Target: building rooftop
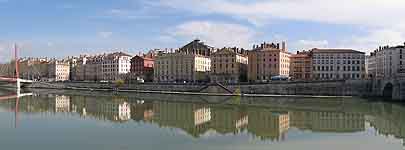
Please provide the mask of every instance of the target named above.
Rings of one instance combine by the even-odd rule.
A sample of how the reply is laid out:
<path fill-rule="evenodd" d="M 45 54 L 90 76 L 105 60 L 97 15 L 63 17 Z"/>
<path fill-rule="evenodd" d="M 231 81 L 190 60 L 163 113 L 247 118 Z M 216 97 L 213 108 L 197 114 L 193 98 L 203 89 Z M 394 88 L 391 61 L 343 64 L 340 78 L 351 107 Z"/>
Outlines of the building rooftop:
<path fill-rule="evenodd" d="M 225 48 L 220 49 L 213 53 L 214 54 L 218 54 L 222 53 L 220 54 L 227 53 L 231 53 L 243 55 L 247 55 L 247 50 L 246 50 L 242 48 L 232 47 L 234 48 L 229 48 L 223 47 Z"/>
<path fill-rule="evenodd" d="M 315 48 L 311 50 L 314 53 L 357 53 L 366 54 L 363 52 L 351 49 L 321 49 Z"/>

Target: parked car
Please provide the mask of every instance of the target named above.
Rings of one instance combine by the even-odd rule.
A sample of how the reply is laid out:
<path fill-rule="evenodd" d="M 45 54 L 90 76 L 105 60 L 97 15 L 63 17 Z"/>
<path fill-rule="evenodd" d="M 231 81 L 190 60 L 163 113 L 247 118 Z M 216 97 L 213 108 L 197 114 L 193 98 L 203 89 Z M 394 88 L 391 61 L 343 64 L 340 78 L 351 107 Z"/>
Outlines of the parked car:
<path fill-rule="evenodd" d="M 283 76 L 279 75 L 281 76 L 275 76 L 271 77 L 271 80 L 274 81 L 286 81 L 291 80 L 291 77 L 287 76 Z"/>

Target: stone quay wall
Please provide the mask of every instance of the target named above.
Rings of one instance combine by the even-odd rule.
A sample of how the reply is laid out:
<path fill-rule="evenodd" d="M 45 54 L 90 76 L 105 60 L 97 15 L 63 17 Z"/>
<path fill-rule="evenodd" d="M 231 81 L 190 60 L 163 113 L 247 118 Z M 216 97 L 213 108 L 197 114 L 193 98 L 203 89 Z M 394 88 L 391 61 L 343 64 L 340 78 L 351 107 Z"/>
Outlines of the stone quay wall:
<path fill-rule="evenodd" d="M 297 82 L 273 82 L 265 84 L 235 84 L 222 86 L 211 84 L 212 85 L 196 84 L 156 84 L 152 83 L 132 84 L 125 84 L 118 89 L 128 90 L 149 91 L 185 92 L 219 93 L 227 93 L 231 92 L 245 94 L 264 94 L 287 95 L 302 95 L 337 96 L 373 96 L 372 87 L 372 82 L 365 80 L 338 80 L 334 81 Z M 68 82 L 60 82 L 46 83 L 43 82 L 39 83 L 34 83 L 26 87 L 29 88 L 42 88 L 65 89 L 72 89 L 76 88 L 93 90 L 91 89 L 113 89 L 117 86 L 112 83 Z"/>

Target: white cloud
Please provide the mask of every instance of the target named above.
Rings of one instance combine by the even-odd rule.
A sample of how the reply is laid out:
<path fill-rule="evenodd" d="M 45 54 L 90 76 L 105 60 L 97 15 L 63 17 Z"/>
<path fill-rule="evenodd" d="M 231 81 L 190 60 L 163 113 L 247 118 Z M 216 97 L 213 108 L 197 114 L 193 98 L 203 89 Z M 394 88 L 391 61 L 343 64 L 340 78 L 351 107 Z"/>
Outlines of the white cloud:
<path fill-rule="evenodd" d="M 136 19 L 148 19 L 158 17 L 154 15 L 152 15 L 150 8 L 145 6 L 145 7 L 140 8 L 132 10 L 133 9 L 123 9 L 119 8 L 113 9 L 108 10 L 102 14 L 103 15 L 98 17 L 105 18 L 110 18 L 129 19 L 129 20 Z"/>
<path fill-rule="evenodd" d="M 258 26 L 264 25 L 278 19 L 286 20 L 305 21 L 327 24 L 350 25 L 365 29 L 366 34 L 359 35 L 359 34 L 348 35 L 341 40 L 335 41 L 342 47 L 351 47 L 366 50 L 373 49 L 378 46 L 387 44 L 394 45 L 401 44 L 405 39 L 405 20 L 401 18 L 405 11 L 405 0 L 274 0 L 268 1 L 260 0 L 244 1 L 222 0 L 160 0 L 161 6 L 164 6 L 187 11 L 198 14 L 217 14 L 229 16 L 247 21 Z M 297 41 L 306 44 L 311 41 Z M 197 3 L 199 7 L 189 7 Z M 322 44 L 322 42 L 314 44 Z"/>
<path fill-rule="evenodd" d="M 247 2 L 224 0 L 160 0 L 161 5 L 189 11 L 196 13 L 224 14 L 244 19 L 256 24 L 268 22 L 271 18 L 311 21 L 338 24 L 352 24 L 376 26 L 384 25 L 389 25 L 400 22 L 405 22 L 394 16 L 405 14 L 405 1 L 401 0 L 348 0 L 283 0 L 261 1 L 254 0 Z M 189 7 L 197 3 L 199 7 Z"/>
<path fill-rule="evenodd" d="M 319 48 L 323 48 L 328 46 L 329 44 L 330 43 L 326 40 L 299 40 L 297 44 L 298 46 L 299 47 L 304 49 Z"/>
<path fill-rule="evenodd" d="M 107 38 L 111 37 L 113 33 L 112 32 L 108 32 L 104 31 L 102 32 L 98 32 L 98 36 L 102 38 Z"/>
<path fill-rule="evenodd" d="M 249 28 L 241 25 L 217 22 L 201 21 L 191 21 L 177 26 L 171 30 L 170 36 L 176 39 L 179 38 L 193 39 L 198 38 L 210 45 L 216 47 L 225 47 L 223 46 L 231 47 L 236 46 L 241 47 L 248 48 L 250 43 L 254 37 L 255 34 L 256 33 Z"/>
<path fill-rule="evenodd" d="M 55 46 L 54 45 L 54 43 L 52 42 L 48 42 L 45 44 L 49 47 Z"/>

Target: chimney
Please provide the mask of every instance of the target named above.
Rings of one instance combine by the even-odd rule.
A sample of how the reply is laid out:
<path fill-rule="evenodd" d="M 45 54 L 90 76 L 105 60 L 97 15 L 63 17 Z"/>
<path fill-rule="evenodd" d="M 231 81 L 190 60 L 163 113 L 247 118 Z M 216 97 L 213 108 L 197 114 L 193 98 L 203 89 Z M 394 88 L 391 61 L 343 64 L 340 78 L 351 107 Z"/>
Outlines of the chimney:
<path fill-rule="evenodd" d="M 297 51 L 297 55 L 298 54 L 301 52 Z"/>
<path fill-rule="evenodd" d="M 282 43 L 282 50 L 285 51 L 286 49 L 286 42 L 284 40 Z"/>
<path fill-rule="evenodd" d="M 279 49 L 280 49 L 280 45 L 281 44 L 277 43 L 276 48 Z"/>

